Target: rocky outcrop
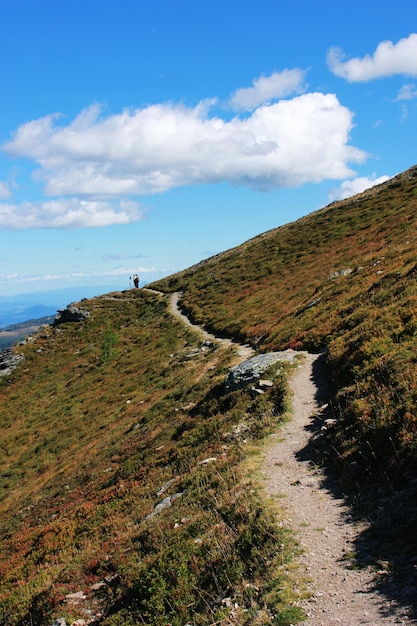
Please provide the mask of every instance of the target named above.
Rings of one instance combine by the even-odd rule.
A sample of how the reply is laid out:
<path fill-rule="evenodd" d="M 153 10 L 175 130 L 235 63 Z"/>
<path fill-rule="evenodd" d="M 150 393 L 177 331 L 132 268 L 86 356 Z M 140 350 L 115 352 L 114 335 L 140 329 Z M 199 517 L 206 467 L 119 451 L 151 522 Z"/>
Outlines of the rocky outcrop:
<path fill-rule="evenodd" d="M 23 360 L 23 356 L 17 353 L 11 348 L 8 348 L 0 352 L 0 376 L 6 376 L 10 374 L 12 370 L 16 368 L 19 363 Z"/>
<path fill-rule="evenodd" d="M 89 318 L 91 314 L 87 311 L 73 304 L 69 304 L 66 309 L 59 310 L 52 325 L 55 327 L 62 323 L 75 322 L 80 322 L 85 320 Z"/>
<path fill-rule="evenodd" d="M 260 380 L 262 374 L 272 366 L 279 362 L 293 363 L 296 358 L 298 353 L 290 348 L 289 350 L 278 352 L 273 352 L 257 355 L 235 366 L 229 370 L 228 376 L 225 382 L 225 387 L 227 391 L 232 391 L 243 388 L 249 385 L 252 385 Z"/>

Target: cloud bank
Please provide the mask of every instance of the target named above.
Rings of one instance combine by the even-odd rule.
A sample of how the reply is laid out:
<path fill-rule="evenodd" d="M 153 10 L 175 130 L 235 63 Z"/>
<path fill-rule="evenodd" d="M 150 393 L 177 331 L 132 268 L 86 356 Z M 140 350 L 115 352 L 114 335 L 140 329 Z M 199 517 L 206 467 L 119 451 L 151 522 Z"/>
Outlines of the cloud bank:
<path fill-rule="evenodd" d="M 98 105 L 87 108 L 73 121 L 65 124 L 59 115 L 50 115 L 21 125 L 3 149 L 9 156 L 30 158 L 38 168 L 32 177 L 43 186 L 44 194 L 56 199 L 35 204 L 0 204 L 0 226 L 26 228 L 48 226 L 62 228 L 86 226 L 98 226 L 135 221 L 143 217 L 138 204 L 128 199 L 115 204 L 115 198 L 153 195 L 184 185 L 227 183 L 263 191 L 346 177 L 352 174 L 349 164 L 364 161 L 365 153 L 349 144 L 353 115 L 333 94 L 309 93 L 286 100 L 259 106 L 247 117 L 235 117 L 228 121 L 210 113 L 213 102 L 202 102 L 193 108 L 178 104 L 166 103 L 104 116 Z M 301 76 L 292 79 L 292 89 L 301 84 Z"/>
<path fill-rule="evenodd" d="M 362 82 L 395 75 L 402 75 L 417 76 L 417 33 L 411 33 L 408 38 L 401 39 L 396 45 L 390 41 L 381 42 L 377 47 L 373 55 L 367 55 L 361 59 L 357 57 L 346 61 L 344 61 L 345 56 L 339 48 L 331 48 L 328 53 L 327 58 L 327 62 L 330 70 L 336 75 L 350 82 Z"/>
<path fill-rule="evenodd" d="M 19 205 L 0 203 L 0 227 L 20 229 L 39 228 L 69 228 L 100 227 L 118 224 L 124 224 L 141 220 L 143 216 L 139 203 L 128 200 L 124 200 L 117 202 L 91 201 L 77 198 L 61 199 L 36 203 L 24 202 Z"/>

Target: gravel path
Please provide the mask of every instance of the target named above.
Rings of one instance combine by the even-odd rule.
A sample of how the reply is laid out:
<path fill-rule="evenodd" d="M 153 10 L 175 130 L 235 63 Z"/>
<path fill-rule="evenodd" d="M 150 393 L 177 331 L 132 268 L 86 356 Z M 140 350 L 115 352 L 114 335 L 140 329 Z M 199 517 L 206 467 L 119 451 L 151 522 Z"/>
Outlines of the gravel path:
<path fill-rule="evenodd" d="M 314 466 L 309 448 L 311 418 L 325 408 L 320 406 L 320 391 L 325 392 L 325 381 L 320 356 L 305 353 L 305 359 L 290 380 L 293 410 L 293 417 L 272 437 L 267 449 L 264 467 L 267 493 L 280 498 L 280 503 L 286 512 L 285 522 L 292 527 L 304 551 L 299 560 L 300 573 L 304 572 L 311 582 L 308 587 L 312 598 L 301 603 L 307 615 L 306 626 L 350 626 L 365 625 L 372 626 L 416 623 L 407 618 L 404 612 L 375 591 L 373 587 L 374 573 L 368 568 L 354 569 L 350 566 L 349 554 L 354 550 L 355 537 L 363 528 L 349 522 L 347 506 L 342 498 L 335 496 L 335 489 L 329 489 L 328 478 Z"/>

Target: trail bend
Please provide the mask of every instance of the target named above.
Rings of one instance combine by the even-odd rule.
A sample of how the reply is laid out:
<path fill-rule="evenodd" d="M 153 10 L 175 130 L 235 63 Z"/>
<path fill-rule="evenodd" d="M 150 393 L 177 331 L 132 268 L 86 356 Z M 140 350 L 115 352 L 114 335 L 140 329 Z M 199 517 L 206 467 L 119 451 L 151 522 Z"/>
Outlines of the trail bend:
<path fill-rule="evenodd" d="M 181 295 L 181 292 L 175 292 L 169 295 L 169 311 L 174 317 L 182 321 L 186 326 L 190 327 L 204 339 L 216 342 L 228 347 L 234 347 L 239 362 L 243 362 L 256 354 L 254 349 L 251 346 L 238 343 L 228 338 L 219 337 L 207 331 L 200 326 L 195 324 L 181 311 L 179 303 Z M 157 291 L 148 288 L 143 288 L 147 291 L 160 296 L 167 296 L 162 292 Z"/>

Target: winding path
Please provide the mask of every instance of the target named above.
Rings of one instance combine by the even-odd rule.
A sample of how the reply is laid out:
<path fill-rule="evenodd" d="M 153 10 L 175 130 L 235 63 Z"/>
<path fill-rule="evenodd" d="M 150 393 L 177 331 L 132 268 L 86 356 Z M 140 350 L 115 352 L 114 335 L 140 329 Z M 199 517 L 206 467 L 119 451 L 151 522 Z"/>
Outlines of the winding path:
<path fill-rule="evenodd" d="M 348 508 L 342 496 L 337 497 L 326 476 L 314 464 L 310 449 L 311 436 L 309 430 L 315 417 L 325 410 L 326 386 L 323 356 L 304 352 L 304 359 L 289 381 L 292 398 L 292 419 L 271 436 L 266 448 L 263 470 L 266 492 L 279 499 L 280 505 L 286 512 L 285 523 L 293 529 L 303 551 L 299 559 L 300 575 L 309 579 L 308 587 L 311 597 L 298 603 L 306 610 L 307 620 L 301 623 L 307 626 L 392 626 L 397 624 L 408 625 L 417 623 L 408 617 L 404 609 L 390 602 L 376 591 L 373 584 L 375 573 L 369 568 L 352 568 L 352 553 L 357 536 L 364 528 L 349 521 Z M 193 323 L 178 309 L 179 293 L 170 295 L 170 312 L 208 339 L 236 347 L 241 362 L 255 354 L 252 348 L 212 335 Z"/>
<path fill-rule="evenodd" d="M 203 328 L 191 322 L 191 320 L 180 310 L 179 303 L 181 293 L 175 292 L 169 295 L 169 310 L 172 315 L 182 321 L 186 325 L 192 328 L 205 339 L 216 342 L 228 347 L 233 347 L 235 350 L 238 358 L 238 362 L 242 362 L 255 355 L 255 350 L 248 345 L 244 345 L 227 338 L 221 338 L 208 332 Z M 163 293 L 149 288 L 143 288 L 144 290 L 159 296 L 167 296 Z"/>

